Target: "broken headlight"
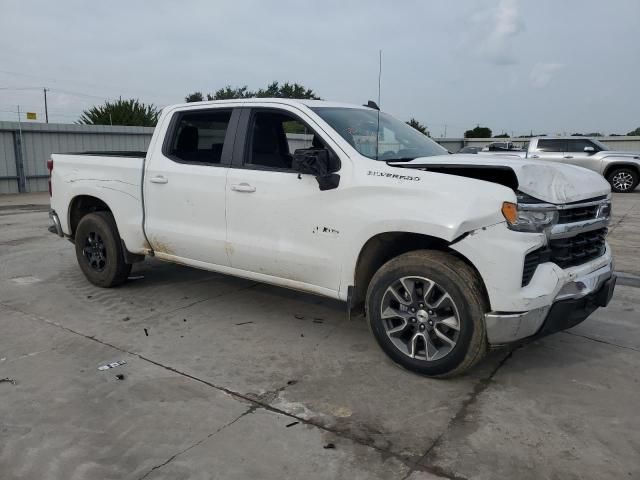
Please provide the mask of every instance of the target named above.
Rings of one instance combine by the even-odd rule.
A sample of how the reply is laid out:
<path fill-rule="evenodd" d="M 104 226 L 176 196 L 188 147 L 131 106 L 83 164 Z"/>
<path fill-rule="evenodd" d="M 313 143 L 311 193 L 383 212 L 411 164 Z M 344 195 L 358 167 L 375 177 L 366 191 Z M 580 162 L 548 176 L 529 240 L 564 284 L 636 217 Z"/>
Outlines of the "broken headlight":
<path fill-rule="evenodd" d="M 502 208 L 502 212 L 507 222 L 509 228 L 516 231 L 527 232 L 542 232 L 546 229 L 557 223 L 559 215 L 557 209 L 548 207 L 524 206 L 509 202 L 503 202 Z"/>

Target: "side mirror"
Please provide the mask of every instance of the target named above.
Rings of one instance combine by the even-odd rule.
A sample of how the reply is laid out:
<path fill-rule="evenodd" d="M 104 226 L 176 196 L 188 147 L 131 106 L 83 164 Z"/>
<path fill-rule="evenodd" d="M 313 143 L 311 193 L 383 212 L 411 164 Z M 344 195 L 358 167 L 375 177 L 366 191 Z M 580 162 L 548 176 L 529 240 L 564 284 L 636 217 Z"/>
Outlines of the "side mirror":
<path fill-rule="evenodd" d="M 586 153 L 595 153 L 595 148 L 591 146 L 587 146 L 582 150 Z"/>
<path fill-rule="evenodd" d="M 301 174 L 308 174 L 316 176 L 321 191 L 337 188 L 339 184 L 340 176 L 331 172 L 335 171 L 330 152 L 322 148 L 312 148 L 308 149 L 299 149 L 294 152 L 292 164 L 292 169 Z"/>

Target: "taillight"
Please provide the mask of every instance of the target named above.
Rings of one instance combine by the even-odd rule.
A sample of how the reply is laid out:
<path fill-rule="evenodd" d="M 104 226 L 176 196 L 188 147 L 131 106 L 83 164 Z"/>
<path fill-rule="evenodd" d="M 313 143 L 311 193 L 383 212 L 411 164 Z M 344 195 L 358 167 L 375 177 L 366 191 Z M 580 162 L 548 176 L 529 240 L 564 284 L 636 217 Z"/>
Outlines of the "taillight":
<path fill-rule="evenodd" d="M 50 197 L 52 196 L 52 187 L 51 178 L 53 167 L 53 159 L 48 159 L 46 164 L 49 172 L 48 186 Z"/>

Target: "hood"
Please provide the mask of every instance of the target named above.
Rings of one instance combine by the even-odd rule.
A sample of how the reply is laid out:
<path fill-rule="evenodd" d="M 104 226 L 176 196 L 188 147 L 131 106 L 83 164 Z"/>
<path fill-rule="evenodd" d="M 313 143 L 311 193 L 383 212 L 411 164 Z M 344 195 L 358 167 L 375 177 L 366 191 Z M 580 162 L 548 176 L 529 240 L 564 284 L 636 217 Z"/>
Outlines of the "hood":
<path fill-rule="evenodd" d="M 561 204 L 579 201 L 609 194 L 611 190 L 608 182 L 600 175 L 584 168 L 571 165 L 537 160 L 533 161 L 513 157 L 467 154 L 458 154 L 454 156 L 446 155 L 417 158 L 409 162 L 388 162 L 394 167 L 411 168 L 469 177 L 501 184 L 522 192 L 535 198 L 554 204 Z"/>

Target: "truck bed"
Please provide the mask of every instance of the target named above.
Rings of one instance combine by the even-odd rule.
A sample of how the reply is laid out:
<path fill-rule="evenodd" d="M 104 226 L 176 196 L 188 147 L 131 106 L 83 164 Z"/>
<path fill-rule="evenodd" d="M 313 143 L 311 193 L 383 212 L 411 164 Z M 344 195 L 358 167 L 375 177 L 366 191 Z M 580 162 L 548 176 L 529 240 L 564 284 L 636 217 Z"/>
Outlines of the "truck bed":
<path fill-rule="evenodd" d="M 145 152 L 92 152 L 61 154 L 52 154 L 53 168 L 51 173 L 52 187 L 51 206 L 59 216 L 63 232 L 67 235 L 73 234 L 69 211 L 81 197 L 94 197 L 106 203 L 113 213 L 119 232 L 129 251 L 133 253 L 142 253 L 145 249 L 145 242 L 142 225 L 143 213 L 141 186 Z"/>

